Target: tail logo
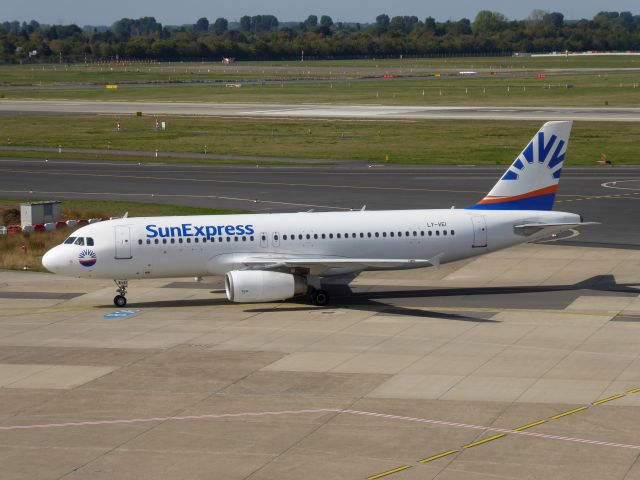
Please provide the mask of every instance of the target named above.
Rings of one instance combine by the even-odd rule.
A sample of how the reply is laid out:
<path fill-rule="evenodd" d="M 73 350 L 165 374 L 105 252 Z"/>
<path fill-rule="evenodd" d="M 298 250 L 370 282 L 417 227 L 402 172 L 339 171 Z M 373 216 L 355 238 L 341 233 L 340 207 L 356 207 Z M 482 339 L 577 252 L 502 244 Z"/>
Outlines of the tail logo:
<path fill-rule="evenodd" d="M 551 179 L 559 179 L 562 171 L 562 164 L 565 158 L 566 149 L 565 148 L 566 142 L 563 140 L 558 141 L 558 137 L 553 133 L 547 142 L 545 142 L 545 135 L 542 131 L 537 134 L 503 176 L 501 180 L 517 180 L 526 181 L 526 178 L 529 173 L 533 176 L 537 176 L 537 169 L 546 167 L 549 171 Z"/>
<path fill-rule="evenodd" d="M 82 251 L 79 255 L 79 263 L 85 267 L 90 267 L 96 264 L 97 260 L 97 254 L 92 250 L 87 249 Z"/>

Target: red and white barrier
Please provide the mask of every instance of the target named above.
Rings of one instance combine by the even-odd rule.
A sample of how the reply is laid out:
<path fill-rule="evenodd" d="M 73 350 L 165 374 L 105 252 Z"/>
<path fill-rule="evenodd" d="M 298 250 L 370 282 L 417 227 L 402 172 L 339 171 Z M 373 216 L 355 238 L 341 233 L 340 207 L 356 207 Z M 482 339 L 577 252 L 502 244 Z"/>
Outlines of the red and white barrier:
<path fill-rule="evenodd" d="M 0 226 L 0 235 L 21 233 L 44 232 L 51 232 L 58 229 L 69 228 L 74 228 L 96 223 L 121 217 L 101 217 L 103 218 L 79 219 L 75 219 L 64 221 L 52 222 L 43 224 L 27 225 L 23 227 L 19 225 Z"/>

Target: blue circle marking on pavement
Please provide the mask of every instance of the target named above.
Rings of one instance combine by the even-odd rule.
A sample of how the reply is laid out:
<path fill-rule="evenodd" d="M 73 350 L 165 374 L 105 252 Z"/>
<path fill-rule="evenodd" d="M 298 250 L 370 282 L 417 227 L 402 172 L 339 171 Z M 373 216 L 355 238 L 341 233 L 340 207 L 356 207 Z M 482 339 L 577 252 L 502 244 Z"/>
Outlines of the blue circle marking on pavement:
<path fill-rule="evenodd" d="M 118 310 L 118 311 L 106 314 L 104 316 L 105 319 L 122 318 L 128 317 L 131 316 L 138 314 L 142 312 L 142 310 L 132 310 L 126 309 L 128 310 Z"/>

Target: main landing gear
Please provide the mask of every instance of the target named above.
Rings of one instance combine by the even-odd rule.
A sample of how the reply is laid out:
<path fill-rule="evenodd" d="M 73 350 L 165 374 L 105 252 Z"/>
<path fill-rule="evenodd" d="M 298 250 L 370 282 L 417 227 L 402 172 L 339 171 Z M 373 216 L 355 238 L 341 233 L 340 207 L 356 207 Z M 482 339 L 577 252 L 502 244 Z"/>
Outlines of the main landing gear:
<path fill-rule="evenodd" d="M 128 280 L 114 280 L 118 288 L 117 289 L 118 294 L 114 298 L 114 305 L 118 307 L 123 307 L 127 305 L 126 295 L 128 287 Z"/>
<path fill-rule="evenodd" d="M 328 294 L 325 290 L 321 289 L 313 289 L 310 291 L 310 295 L 312 303 L 317 306 L 325 306 L 329 304 L 330 298 Z"/>

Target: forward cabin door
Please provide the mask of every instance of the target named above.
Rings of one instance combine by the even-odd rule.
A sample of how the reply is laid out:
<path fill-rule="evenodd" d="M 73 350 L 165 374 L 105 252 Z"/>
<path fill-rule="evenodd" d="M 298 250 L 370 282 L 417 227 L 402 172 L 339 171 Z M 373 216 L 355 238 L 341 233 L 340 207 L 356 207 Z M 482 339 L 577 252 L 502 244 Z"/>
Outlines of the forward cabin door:
<path fill-rule="evenodd" d="M 115 226 L 115 259 L 132 259 L 131 249 L 130 226 Z"/>
<path fill-rule="evenodd" d="M 473 226 L 474 238 L 473 243 L 473 247 L 476 248 L 487 247 L 487 231 L 486 220 L 484 216 L 473 216 L 471 218 Z"/>

